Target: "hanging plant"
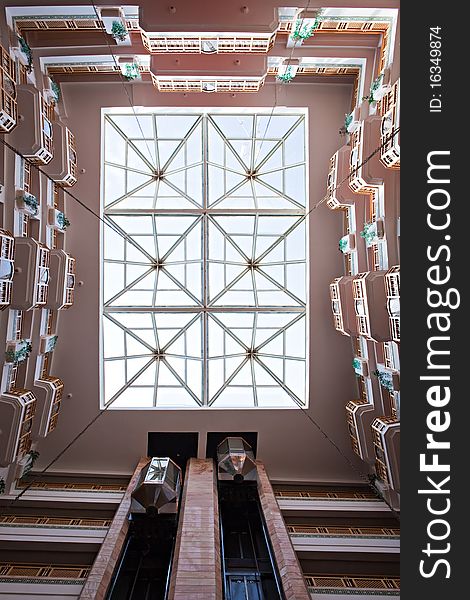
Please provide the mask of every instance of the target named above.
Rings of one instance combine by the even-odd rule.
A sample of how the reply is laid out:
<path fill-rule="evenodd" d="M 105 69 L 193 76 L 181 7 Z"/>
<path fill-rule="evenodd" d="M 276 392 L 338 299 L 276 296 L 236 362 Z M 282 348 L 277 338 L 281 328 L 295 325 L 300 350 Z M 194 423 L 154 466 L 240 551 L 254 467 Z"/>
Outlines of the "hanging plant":
<path fill-rule="evenodd" d="M 373 244 L 377 236 L 377 228 L 375 223 L 365 223 L 364 225 L 364 229 L 360 232 L 360 236 L 365 239 L 366 244 L 369 245 Z"/>
<path fill-rule="evenodd" d="M 124 71 L 123 76 L 127 81 L 131 81 L 136 79 L 140 77 L 140 71 L 137 64 L 135 63 L 126 63 L 124 67 Z"/>
<path fill-rule="evenodd" d="M 319 26 L 321 21 L 320 16 L 322 12 L 322 9 L 318 10 L 316 15 L 313 24 L 304 24 L 304 19 L 297 19 L 294 29 L 290 37 L 294 40 L 298 41 L 307 39 L 312 36 L 315 31 Z"/>
<path fill-rule="evenodd" d="M 353 120 L 353 114 L 351 113 L 349 114 L 345 114 L 344 127 L 346 130 L 347 132 L 348 130 L 348 129 Z"/>
<path fill-rule="evenodd" d="M 128 32 L 126 28 L 122 23 L 121 21 L 114 20 L 112 23 L 111 33 L 112 37 L 120 41 L 124 41 L 126 38 L 128 34 Z"/>
<path fill-rule="evenodd" d="M 59 212 L 57 215 L 57 222 L 60 228 L 65 231 L 67 228 L 71 224 L 69 220 L 68 220 L 63 212 Z"/>
<path fill-rule="evenodd" d="M 352 362 L 353 370 L 354 368 L 356 377 L 360 377 L 361 375 L 360 371 L 362 367 L 361 362 L 358 358 L 354 358 Z"/>
<path fill-rule="evenodd" d="M 58 335 L 55 335 L 48 339 L 47 344 L 47 346 L 45 350 L 46 353 L 51 352 L 55 349 L 57 343 L 58 337 Z"/>
<path fill-rule="evenodd" d="M 24 38 L 18 35 L 18 39 L 20 47 L 22 52 L 26 55 L 28 63 L 27 66 L 27 73 L 31 73 L 32 69 L 32 65 L 33 59 L 32 52 L 30 47 Z"/>
<path fill-rule="evenodd" d="M 5 481 L 3 478 L 0 478 L 0 495 L 5 493 L 6 486 Z"/>
<path fill-rule="evenodd" d="M 285 83 L 287 83 L 291 81 L 294 77 L 295 76 L 291 65 L 288 65 L 285 72 L 281 75 L 277 75 L 277 79 Z"/>
<path fill-rule="evenodd" d="M 377 102 L 378 100 L 379 99 L 375 98 L 374 94 L 381 86 L 383 77 L 383 73 L 374 80 L 371 86 L 370 90 L 369 95 L 365 96 L 362 97 L 362 100 L 368 100 L 369 104 L 373 104 Z"/>
<path fill-rule="evenodd" d="M 348 246 L 348 242 L 345 236 L 339 240 L 339 250 L 343 253 L 345 253 L 347 250 Z"/>
<path fill-rule="evenodd" d="M 393 392 L 394 390 L 391 374 L 386 372 L 376 370 L 375 372 L 374 370 L 374 375 L 378 378 L 380 385 L 390 392 Z"/>
<path fill-rule="evenodd" d="M 51 83 L 51 90 L 53 94 L 54 98 L 54 100 L 57 104 L 60 100 L 61 96 L 61 92 L 60 85 L 56 82 L 52 80 Z"/>
<path fill-rule="evenodd" d="M 24 468 L 23 472 L 22 477 L 24 477 L 30 473 L 34 465 L 38 458 L 39 458 L 40 454 L 38 451 L 32 450 L 28 453 L 30 459 L 26 467 Z"/>
<path fill-rule="evenodd" d="M 39 203 L 35 195 L 25 192 L 21 195 L 17 195 L 17 199 L 23 202 L 25 206 L 29 207 L 33 216 L 36 216 L 39 212 Z"/>
<path fill-rule="evenodd" d="M 15 363 L 22 362 L 27 359 L 32 350 L 32 346 L 31 343 L 25 340 L 21 340 L 17 343 L 21 346 L 18 350 L 9 350 L 5 352 L 5 355 L 7 362 L 11 362 Z"/>

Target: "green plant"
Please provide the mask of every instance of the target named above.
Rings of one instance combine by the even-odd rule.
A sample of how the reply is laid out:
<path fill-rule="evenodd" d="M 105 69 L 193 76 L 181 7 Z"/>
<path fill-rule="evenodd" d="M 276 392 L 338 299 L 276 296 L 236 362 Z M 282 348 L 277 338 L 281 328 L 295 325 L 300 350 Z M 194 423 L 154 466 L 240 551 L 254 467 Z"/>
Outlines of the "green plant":
<path fill-rule="evenodd" d="M 380 385 L 386 389 L 390 392 L 393 392 L 393 386 L 392 377 L 390 373 L 385 372 L 377 370 L 372 373 L 378 378 Z"/>
<path fill-rule="evenodd" d="M 32 70 L 32 65 L 33 59 L 32 52 L 30 47 L 24 38 L 18 35 L 18 39 L 22 52 L 26 55 L 28 63 L 27 67 L 27 71 L 29 74 Z"/>
<path fill-rule="evenodd" d="M 39 211 L 38 209 L 39 203 L 37 199 L 34 195 L 25 192 L 23 196 L 22 197 L 24 204 L 31 208 L 35 216 L 36 215 L 37 215 Z"/>
<path fill-rule="evenodd" d="M 60 86 L 57 82 L 53 81 L 51 83 L 51 90 L 54 96 L 55 101 L 57 104 L 60 100 L 61 96 L 61 91 Z"/>
<path fill-rule="evenodd" d="M 372 82 L 370 90 L 369 95 L 365 96 L 362 97 L 362 100 L 368 100 L 369 104 L 372 104 L 378 101 L 374 98 L 374 92 L 378 90 L 380 88 L 383 77 L 383 74 L 381 74 Z"/>
<path fill-rule="evenodd" d="M 124 67 L 124 71 L 123 76 L 127 81 L 131 81 L 136 79 L 140 77 L 140 72 L 137 64 L 135 63 L 126 63 Z"/>
<path fill-rule="evenodd" d="M 351 113 L 349 114 L 345 114 L 344 126 L 346 130 L 347 131 L 350 124 L 352 123 L 353 119 L 353 114 Z"/>
<path fill-rule="evenodd" d="M 5 493 L 6 486 L 5 481 L 3 478 L 0 478 L 0 495 Z"/>
<path fill-rule="evenodd" d="M 352 362 L 352 365 L 355 371 L 361 369 L 361 362 L 358 358 L 354 358 Z M 356 376 L 359 377 L 360 375 L 360 374 L 356 372 Z"/>
<path fill-rule="evenodd" d="M 54 350 L 56 346 L 58 338 L 58 335 L 54 335 L 56 336 L 51 337 L 48 341 L 47 347 L 45 351 L 48 352 L 50 352 Z"/>
<path fill-rule="evenodd" d="M 15 351 L 13 350 L 9 350 L 5 352 L 5 356 L 7 361 L 16 363 L 18 362 L 22 362 L 27 359 L 32 350 L 32 346 L 31 343 L 25 340 L 20 340 L 19 344 L 21 344 L 20 349 Z"/>
<path fill-rule="evenodd" d="M 369 245 L 373 243 L 376 237 L 376 228 L 374 223 L 367 223 L 367 221 L 364 225 L 364 229 L 360 232 L 360 236 L 365 239 L 367 245 L 368 244 Z"/>
<path fill-rule="evenodd" d="M 304 24 L 304 18 L 297 19 L 295 24 L 294 31 L 292 32 L 290 37 L 294 40 L 303 40 L 307 39 L 312 36 L 315 31 L 319 26 L 321 21 L 320 17 L 323 11 L 319 9 L 316 14 L 315 19 L 312 25 Z"/>
<path fill-rule="evenodd" d="M 343 253 L 345 253 L 347 249 L 348 245 L 348 241 L 344 237 L 339 240 L 339 250 Z"/>
<path fill-rule="evenodd" d="M 125 40 L 128 34 L 128 32 L 126 28 L 122 23 L 122 22 L 117 20 L 112 22 L 111 34 L 113 38 L 123 41 Z"/>
<path fill-rule="evenodd" d="M 59 225 L 59 226 L 62 230 L 66 230 L 68 226 L 72 223 L 68 220 L 63 212 L 59 212 L 57 215 L 57 221 Z"/>
<path fill-rule="evenodd" d="M 28 453 L 30 459 L 28 463 L 23 471 L 22 477 L 24 477 L 30 473 L 37 459 L 39 458 L 40 454 L 38 451 L 32 450 Z"/>
<path fill-rule="evenodd" d="M 281 75 L 277 75 L 277 79 L 285 83 L 287 83 L 291 81 L 294 77 L 293 70 L 291 66 L 292 65 L 288 65 L 285 72 Z"/>

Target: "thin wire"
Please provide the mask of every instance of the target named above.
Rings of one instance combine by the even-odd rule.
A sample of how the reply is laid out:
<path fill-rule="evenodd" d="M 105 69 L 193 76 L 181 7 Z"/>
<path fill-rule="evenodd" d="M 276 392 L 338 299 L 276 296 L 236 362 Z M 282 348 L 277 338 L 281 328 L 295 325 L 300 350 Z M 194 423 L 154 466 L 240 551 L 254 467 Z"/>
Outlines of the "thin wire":
<path fill-rule="evenodd" d="M 257 155 L 253 164 L 253 168 L 256 169 L 256 165 L 271 122 L 275 108 L 277 107 L 277 85 L 284 85 L 288 82 L 282 81 L 280 82 L 276 77 L 274 82 L 275 88 L 274 86 L 275 98 L 274 103 L 265 129 Z M 298 40 L 294 40 L 294 44 L 290 55 L 287 62 L 287 67 L 289 66 L 292 59 L 295 48 L 297 44 Z M 302 10 L 307 12 L 310 5 L 311 0 L 308 0 L 307 6 Z M 302 26 L 304 21 L 305 17 L 302 17 L 300 27 Z"/>
<path fill-rule="evenodd" d="M 132 101 L 125 83 L 124 75 L 121 73 L 120 68 L 111 46 L 108 40 L 108 36 L 105 30 L 101 29 L 102 32 L 111 57 L 120 76 L 120 81 L 122 85 L 135 118 L 143 139 L 146 145 L 149 156 L 149 160 L 153 162 L 153 156 L 151 152 L 145 136 L 140 123 L 139 119 L 136 113 L 134 105 Z M 96 6 L 93 0 L 89 0 L 92 6 L 98 20 L 102 20 L 101 19 Z M 157 169 L 156 164 L 153 168 Z"/>
<path fill-rule="evenodd" d="M 377 494 L 381 497 L 395 515 L 399 520 L 399 515 L 372 483 L 368 479 L 366 475 L 359 470 L 341 450 L 337 445 L 311 416 L 305 410 L 300 404 L 295 402 L 307 417 L 322 434 L 335 448 L 347 462 L 351 468 L 363 478 L 374 491 Z M 65 453 L 97 420 L 108 410 L 117 398 L 107 404 L 104 409 L 97 414 L 50 462 L 38 474 L 38 476 L 42 475 L 65 454 Z M 378 153 L 385 144 L 389 143 L 389 139 L 387 139 L 346 177 L 332 191 L 336 191 L 342 184 L 348 180 L 350 175 L 368 162 L 372 157 Z M 30 489 L 33 484 L 37 481 L 36 477 L 4 508 L 9 508 Z M 100 220 L 106 223 L 103 219 L 71 193 L 67 192 L 77 202 Z M 302 221 L 314 210 L 327 200 L 329 196 L 325 196 L 302 217 Z M 0 138 L 4 145 L 20 156 L 23 156 L 2 138 Z M 39 171 L 51 179 L 46 173 L 33 164 Z M 400 128 L 397 128 L 392 136 L 393 137 L 399 133 Z"/>
<path fill-rule="evenodd" d="M 61 186 L 61 189 L 81 206 L 104 224 L 111 228 L 116 233 L 126 240 L 131 242 L 132 238 L 118 228 L 111 222 L 104 219 L 92 209 L 66 188 Z M 0 137 L 1 143 L 15 154 L 20 157 L 26 162 L 54 184 L 56 184 L 55 180 L 36 164 L 26 157 L 20 152 L 6 141 L 4 137 Z"/>

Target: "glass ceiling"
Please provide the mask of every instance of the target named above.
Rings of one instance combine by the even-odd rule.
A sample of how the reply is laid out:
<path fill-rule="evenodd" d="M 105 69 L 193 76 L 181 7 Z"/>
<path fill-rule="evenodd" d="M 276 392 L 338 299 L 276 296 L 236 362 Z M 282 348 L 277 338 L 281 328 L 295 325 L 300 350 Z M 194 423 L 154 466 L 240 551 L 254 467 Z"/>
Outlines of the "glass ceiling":
<path fill-rule="evenodd" d="M 306 252 L 306 200 L 307 196 L 306 113 L 305 109 L 278 109 L 271 117 L 271 109 L 238 109 L 237 114 L 227 109 L 140 109 L 137 116 L 122 109 L 103 109 L 102 195 L 104 220 L 102 258 L 102 399 L 102 407 L 112 403 L 113 408 L 262 408 L 307 406 Z"/>

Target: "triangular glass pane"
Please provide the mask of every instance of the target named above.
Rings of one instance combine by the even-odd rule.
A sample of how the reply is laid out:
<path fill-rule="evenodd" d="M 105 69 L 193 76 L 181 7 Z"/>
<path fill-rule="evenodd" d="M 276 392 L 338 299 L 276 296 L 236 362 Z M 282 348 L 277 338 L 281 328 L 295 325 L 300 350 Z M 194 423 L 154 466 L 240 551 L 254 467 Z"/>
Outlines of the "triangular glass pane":
<path fill-rule="evenodd" d="M 125 384 L 125 360 L 112 360 L 110 361 L 104 360 L 104 399 L 106 404 Z"/>
<path fill-rule="evenodd" d="M 159 115 L 156 116 L 157 134 L 158 138 L 169 139 L 175 139 L 182 140 L 188 133 L 199 117 L 198 115 Z"/>
<path fill-rule="evenodd" d="M 256 170 L 258 170 L 260 165 L 266 157 L 279 143 L 278 141 L 264 140 L 260 140 L 255 142 L 255 146 L 254 159 L 256 163 Z M 280 156 L 276 159 L 282 162 L 282 144 L 274 153 Z M 263 170 L 264 166 L 260 168 Z"/>
<path fill-rule="evenodd" d="M 131 145 L 128 145 L 127 151 L 128 155 L 127 161 L 127 165 L 129 168 L 133 168 L 153 175 L 153 172 L 145 161 L 139 155 L 132 147 Z"/>
<path fill-rule="evenodd" d="M 121 357 L 125 355 L 124 335 L 124 331 L 109 319 L 105 317 L 103 319 L 103 337 L 104 343 L 103 348 L 104 358 Z"/>
<path fill-rule="evenodd" d="M 252 155 L 252 144 L 251 140 L 229 140 L 228 142 L 233 150 L 246 168 L 246 170 L 250 169 L 254 158 Z"/>
<path fill-rule="evenodd" d="M 299 124 L 285 140 L 285 165 L 293 164 L 305 161 L 305 134 L 304 125 Z"/>
<path fill-rule="evenodd" d="M 126 142 L 124 137 L 108 122 L 105 123 L 105 142 L 104 146 L 105 154 L 105 161 L 117 164 L 124 165 L 126 158 L 125 150 L 126 148 Z"/>
<path fill-rule="evenodd" d="M 157 145 L 159 161 L 159 168 L 163 169 L 172 155 L 180 144 L 182 140 L 158 140 Z"/>
<path fill-rule="evenodd" d="M 140 139 L 144 138 L 151 139 L 154 135 L 152 119 L 152 115 L 140 115 L 131 114 L 127 115 L 107 115 L 113 121 L 126 137 Z"/>
<path fill-rule="evenodd" d="M 256 119 L 256 137 L 262 139 L 267 138 L 267 139 L 271 138 L 278 139 L 284 137 L 291 127 L 299 120 L 299 116 L 267 114 L 269 115 L 258 115 Z"/>
<path fill-rule="evenodd" d="M 164 361 L 160 361 L 158 367 L 158 380 L 157 387 L 164 386 L 172 386 L 180 388 L 181 384 L 175 376 L 170 370 L 167 366 Z"/>
<path fill-rule="evenodd" d="M 151 359 L 151 357 L 141 358 L 128 358 L 126 362 L 127 364 L 127 381 L 130 381 L 144 366 L 148 364 Z M 141 376 L 134 382 L 133 381 L 133 385 L 138 384 L 139 380 Z"/>
<path fill-rule="evenodd" d="M 253 116 L 249 115 L 211 115 L 211 117 L 220 129 L 225 137 L 229 139 L 249 139 L 252 137 L 253 129 Z"/>
<path fill-rule="evenodd" d="M 104 165 L 104 205 L 106 206 L 122 196 L 126 193 L 125 184 L 125 170 L 120 168 L 108 165 Z"/>
<path fill-rule="evenodd" d="M 155 169 L 157 168 L 157 164 L 155 146 L 155 142 L 152 138 L 148 140 L 133 140 L 132 143 Z"/>

